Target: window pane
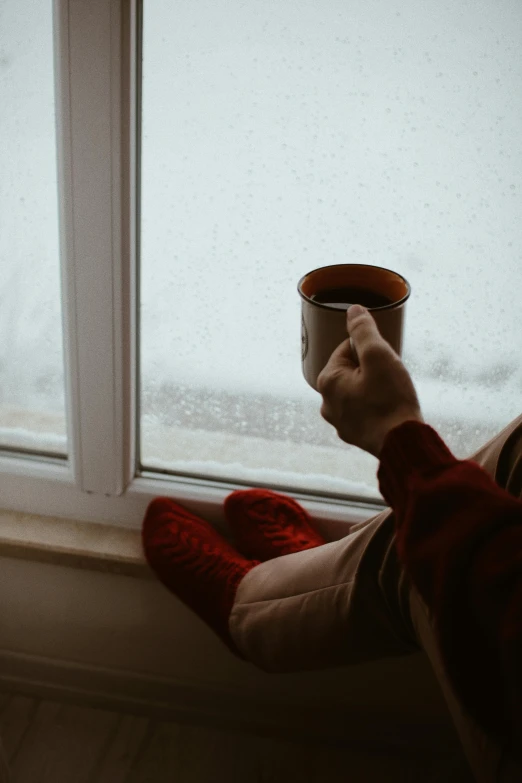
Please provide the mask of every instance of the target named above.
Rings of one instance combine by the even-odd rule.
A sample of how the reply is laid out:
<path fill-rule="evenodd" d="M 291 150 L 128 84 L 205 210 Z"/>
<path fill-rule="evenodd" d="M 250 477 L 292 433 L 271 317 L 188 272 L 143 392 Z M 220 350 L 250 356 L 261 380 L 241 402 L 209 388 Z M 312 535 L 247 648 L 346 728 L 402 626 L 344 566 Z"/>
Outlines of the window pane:
<path fill-rule="evenodd" d="M 406 318 L 404 358 L 418 389 L 426 418 L 461 457 L 467 456 L 520 412 L 522 337 L 519 321 L 522 280 L 522 6 L 514 0 L 482 0 L 478 3 L 309 0 L 298 4 L 212 0 L 169 2 L 144 2 L 143 52 L 141 270 L 141 454 L 143 466 L 310 490 L 378 497 L 375 459 L 342 443 L 319 415 L 321 398 L 302 380 L 300 362 L 300 304 L 295 286 L 303 273 L 326 264 L 365 262 L 398 270 L 413 287 Z"/>
<path fill-rule="evenodd" d="M 0 295 L 0 446 L 63 454 L 66 450 L 60 290 L 53 70 L 52 4 L 46 0 L 4 0 L 0 5 L 0 105 Z"/>

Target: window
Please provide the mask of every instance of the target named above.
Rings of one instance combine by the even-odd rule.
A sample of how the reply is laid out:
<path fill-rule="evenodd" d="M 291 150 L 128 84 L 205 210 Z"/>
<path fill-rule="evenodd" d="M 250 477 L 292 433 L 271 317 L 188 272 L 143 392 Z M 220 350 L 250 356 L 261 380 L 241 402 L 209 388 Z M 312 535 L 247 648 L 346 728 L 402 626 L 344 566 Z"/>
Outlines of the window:
<path fill-rule="evenodd" d="M 407 307 L 404 358 L 416 381 L 426 417 L 461 457 L 467 455 L 520 412 L 522 330 L 515 327 L 522 279 L 521 229 L 522 146 L 519 141 L 522 116 L 521 57 L 517 49 L 522 12 L 510 3 L 500 15 L 496 3 L 466 4 L 311 1 L 299 4 L 213 0 L 180 3 L 144 2 L 141 271 L 141 457 L 145 467 L 329 493 L 377 497 L 376 460 L 342 443 L 319 415 L 320 397 L 303 382 L 300 368 L 298 279 L 307 271 L 331 263 L 364 262 L 396 269 L 409 279 L 413 292 Z"/>
<path fill-rule="evenodd" d="M 54 74 L 48 4 L 7 1 L 2 6 L 1 96 L 12 109 L 0 118 L 2 175 L 0 183 L 2 278 L 0 393 L 0 495 L 4 507 L 138 526 L 149 498 L 163 493 L 215 511 L 233 485 L 264 485 L 288 492 L 338 518 L 368 513 L 380 503 L 374 458 L 342 443 L 319 415 L 320 397 L 301 378 L 298 278 L 316 266 L 353 260 L 387 266 L 403 273 L 413 287 L 406 314 L 404 359 L 413 376 L 425 415 L 459 457 L 468 455 L 520 413 L 522 333 L 516 326 L 521 283 L 522 93 L 522 10 L 518 3 L 449 3 L 306 1 L 297 5 L 265 2 L 184 1 L 54 0 Z M 57 146 L 52 143 L 54 78 Z M 31 110 L 40 124 L 24 122 Z"/>
<path fill-rule="evenodd" d="M 66 441 L 58 228 L 55 113 L 53 67 L 53 30 L 51 5 L 41 0 L 2 3 L 0 10 L 2 41 L 0 52 L 0 101 L 2 108 L 0 119 L 0 270 L 0 445 L 5 448 L 29 450 L 66 456 Z"/>

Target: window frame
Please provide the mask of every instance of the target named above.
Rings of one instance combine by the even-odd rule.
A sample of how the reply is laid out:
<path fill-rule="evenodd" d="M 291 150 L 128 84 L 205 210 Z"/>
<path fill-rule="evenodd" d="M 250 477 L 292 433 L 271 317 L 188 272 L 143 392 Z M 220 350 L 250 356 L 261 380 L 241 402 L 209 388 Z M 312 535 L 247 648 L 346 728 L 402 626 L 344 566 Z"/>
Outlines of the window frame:
<path fill-rule="evenodd" d="M 69 455 L 67 460 L 0 451 L 0 497 L 2 509 L 139 528 L 148 502 L 159 495 L 169 495 L 214 522 L 220 523 L 224 498 L 240 485 L 211 479 L 190 479 L 140 470 L 138 390 L 139 368 L 139 192 L 141 41 L 142 0 L 53 0 L 53 20 L 62 308 L 66 409 Z M 350 523 L 363 521 L 382 510 L 383 504 L 296 493 L 287 491 L 317 518 Z"/>

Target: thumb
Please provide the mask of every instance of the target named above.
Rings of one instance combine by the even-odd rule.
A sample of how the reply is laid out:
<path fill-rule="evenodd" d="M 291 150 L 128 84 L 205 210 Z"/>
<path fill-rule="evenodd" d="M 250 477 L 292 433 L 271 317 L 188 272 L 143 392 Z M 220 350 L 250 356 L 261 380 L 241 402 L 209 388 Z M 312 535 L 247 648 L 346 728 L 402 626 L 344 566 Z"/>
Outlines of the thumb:
<path fill-rule="evenodd" d="M 347 330 L 355 346 L 358 355 L 362 360 L 369 348 L 384 341 L 378 329 L 376 322 L 368 310 L 362 306 L 357 304 L 351 306 L 347 312 Z"/>

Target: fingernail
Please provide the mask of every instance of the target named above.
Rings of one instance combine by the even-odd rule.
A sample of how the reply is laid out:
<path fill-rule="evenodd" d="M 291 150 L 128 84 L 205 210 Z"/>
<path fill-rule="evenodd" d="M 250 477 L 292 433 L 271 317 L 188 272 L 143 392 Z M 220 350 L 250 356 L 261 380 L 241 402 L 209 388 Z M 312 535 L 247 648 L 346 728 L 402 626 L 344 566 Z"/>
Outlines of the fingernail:
<path fill-rule="evenodd" d="M 348 316 L 348 321 L 353 320 L 357 316 L 365 313 L 366 311 L 364 307 L 358 304 L 354 304 L 347 310 Z"/>

